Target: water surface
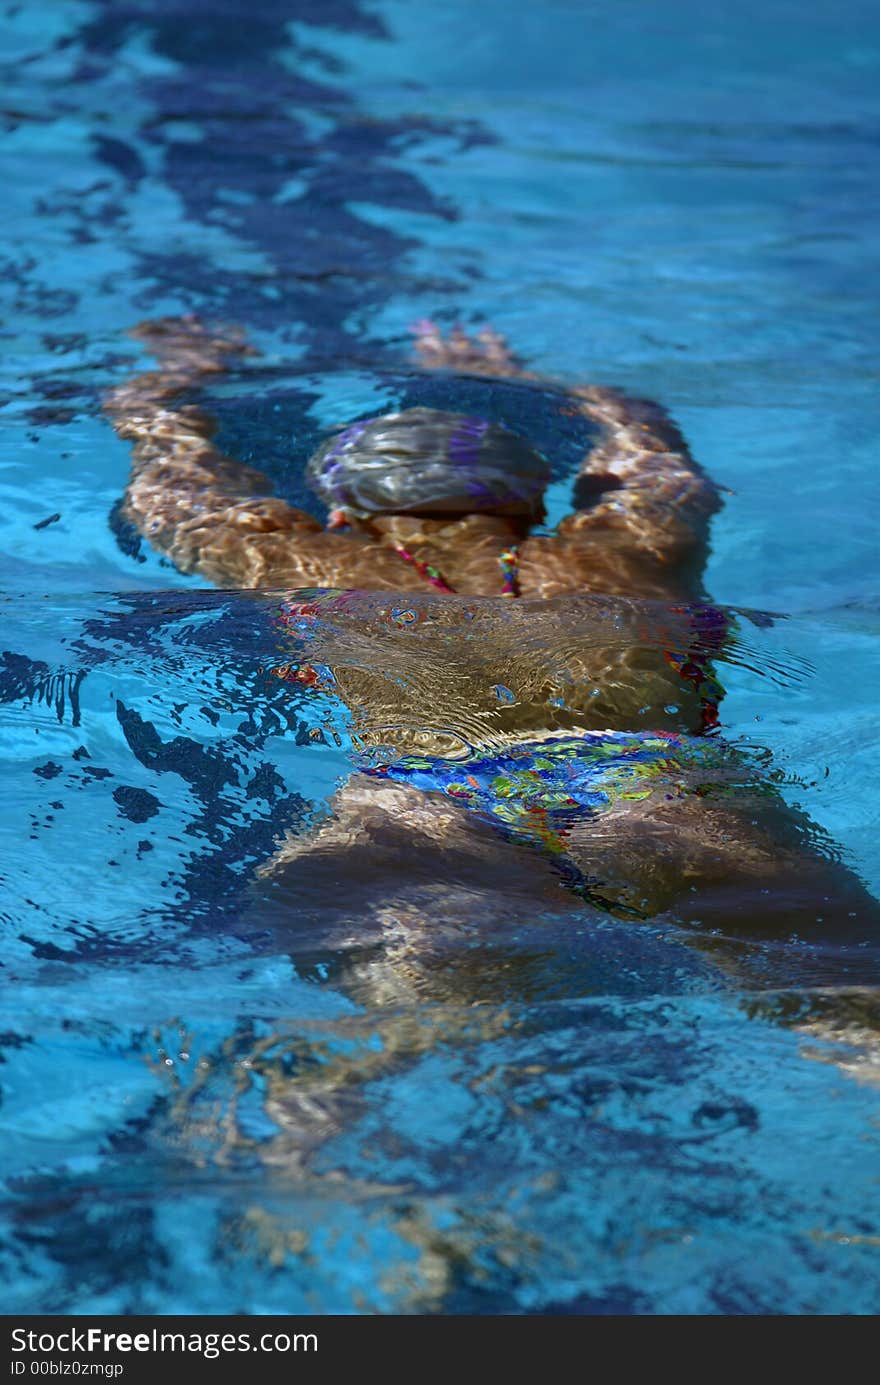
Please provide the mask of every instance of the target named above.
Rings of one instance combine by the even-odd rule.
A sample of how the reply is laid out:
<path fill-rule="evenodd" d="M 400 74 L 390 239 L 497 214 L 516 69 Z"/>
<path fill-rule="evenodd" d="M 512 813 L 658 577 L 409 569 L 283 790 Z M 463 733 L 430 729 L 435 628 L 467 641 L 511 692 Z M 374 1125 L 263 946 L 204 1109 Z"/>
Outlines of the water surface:
<path fill-rule="evenodd" d="M 407 361 L 410 321 L 492 322 L 550 382 L 611 382 L 660 399 L 676 414 L 703 465 L 733 492 L 716 520 L 706 586 L 721 604 L 778 613 L 773 624 L 742 623 L 743 649 L 724 662 L 723 731 L 816 826 L 814 842 L 880 889 L 874 773 L 877 745 L 876 225 L 880 33 L 875 7 L 851 0 L 827 14 L 782 0 L 710 8 L 692 3 L 449 3 L 437 14 L 405 1 L 58 0 L 8 6 L 4 18 L 3 465 L 1 731 L 7 809 L 3 826 L 2 1249 L 7 1312 L 872 1313 L 877 1312 L 876 947 L 818 948 L 796 936 L 714 949 L 673 923 L 615 918 L 565 892 L 541 915 L 517 909 L 502 888 L 474 915 L 440 900 L 430 918 L 367 922 L 359 880 L 342 878 L 311 913 L 291 914 L 267 884 L 266 864 L 319 826 L 356 756 L 350 717 L 333 695 L 280 680 L 275 598 L 202 591 L 112 521 L 128 458 L 100 415 L 99 392 L 144 361 L 125 331 L 142 316 L 193 311 L 243 323 L 262 354 L 212 392 L 225 443 L 302 503 L 300 462 L 333 424 L 446 387 L 420 378 Z M 563 514 L 581 438 L 547 391 L 457 383 L 462 405 L 524 425 L 554 462 L 551 519 Z"/>

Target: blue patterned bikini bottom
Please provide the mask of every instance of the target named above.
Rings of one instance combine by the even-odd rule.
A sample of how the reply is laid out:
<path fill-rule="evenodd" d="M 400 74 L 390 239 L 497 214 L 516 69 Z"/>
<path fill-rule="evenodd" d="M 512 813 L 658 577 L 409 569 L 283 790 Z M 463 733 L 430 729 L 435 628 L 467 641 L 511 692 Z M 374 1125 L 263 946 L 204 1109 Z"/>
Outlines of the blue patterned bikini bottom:
<path fill-rule="evenodd" d="M 451 798 L 514 837 L 524 838 L 553 856 L 567 886 L 605 911 L 640 917 L 639 911 L 605 898 L 598 889 L 603 883 L 566 862 L 565 830 L 577 820 L 597 815 L 620 802 L 643 800 L 656 793 L 671 800 L 700 790 L 700 770 L 716 770 L 723 747 L 716 740 L 664 732 L 620 732 L 604 731 L 522 743 L 462 762 L 411 754 L 387 764 L 364 766 L 364 772 Z"/>
<path fill-rule="evenodd" d="M 511 827 L 532 825 L 539 818 L 561 819 L 593 814 L 624 800 L 646 799 L 656 788 L 665 789 L 668 797 L 677 797 L 684 791 L 683 774 L 717 762 L 720 746 L 716 740 L 665 732 L 619 732 L 605 731 L 516 744 L 494 753 L 458 762 L 410 753 L 388 764 L 364 767 L 366 773 L 446 795 L 494 821 Z"/>

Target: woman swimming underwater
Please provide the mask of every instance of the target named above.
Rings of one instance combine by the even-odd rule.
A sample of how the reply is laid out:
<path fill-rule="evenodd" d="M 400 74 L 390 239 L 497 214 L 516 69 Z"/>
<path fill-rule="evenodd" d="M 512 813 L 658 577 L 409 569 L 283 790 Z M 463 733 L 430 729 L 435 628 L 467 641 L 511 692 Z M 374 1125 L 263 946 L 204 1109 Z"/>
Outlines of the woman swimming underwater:
<path fill-rule="evenodd" d="M 575 510 L 550 533 L 538 533 L 549 472 L 543 457 L 519 434 L 482 418 L 419 407 L 351 424 L 322 444 L 308 465 L 310 481 L 329 507 L 327 526 L 272 494 L 269 479 L 218 450 L 211 416 L 179 396 L 210 381 L 247 348 L 238 332 L 209 330 L 194 319 L 164 319 L 135 329 L 161 365 L 112 389 L 104 404 L 117 432 L 135 445 L 123 513 L 175 565 L 223 587 L 287 589 L 280 620 L 291 654 L 279 674 L 339 697 L 349 710 L 364 764 L 335 797 L 330 818 L 312 836 L 290 838 L 263 869 L 276 910 L 319 898 L 324 915 L 341 911 L 333 890 L 338 879 L 359 880 L 356 910 L 386 920 L 491 916 L 506 922 L 556 907 L 561 883 L 598 909 L 623 917 L 668 917 L 704 931 L 862 940 L 875 928 L 879 908 L 854 874 L 808 845 L 811 824 L 750 775 L 733 752 L 714 736 L 721 693 L 711 666 L 729 634 L 725 615 L 706 601 L 700 578 L 718 490 L 694 462 L 682 437 L 660 406 L 592 385 L 568 390 L 570 406 L 601 431 L 574 481 Z M 422 367 L 471 375 L 532 379 L 495 333 L 441 335 L 431 323 L 422 323 L 415 344 Z"/>
<path fill-rule="evenodd" d="M 349 427 L 312 460 L 312 479 L 332 510 L 329 527 L 274 496 L 267 477 L 224 456 L 211 442 L 214 422 L 194 406 L 170 406 L 183 391 L 208 381 L 246 348 L 236 334 L 211 334 L 194 321 L 160 320 L 134 330 L 160 359 L 161 371 L 140 374 L 107 394 L 105 406 L 119 435 L 134 441 L 133 468 L 124 503 L 126 517 L 178 567 L 223 586 L 424 590 L 430 585 L 465 595 L 519 595 L 544 599 L 585 591 L 673 600 L 701 595 L 697 578 L 704 556 L 708 518 L 719 505 L 717 489 L 698 469 L 678 431 L 659 407 L 604 388 L 571 390 L 571 405 L 599 426 L 603 441 L 588 453 L 575 484 L 576 510 L 548 537 L 529 534 L 543 512 L 542 496 L 549 476 L 544 460 L 516 435 L 483 420 L 418 409 Z M 476 344 L 456 333 L 446 342 L 426 323 L 416 343 L 421 361 L 430 368 L 530 379 L 496 335 L 486 332 Z"/>

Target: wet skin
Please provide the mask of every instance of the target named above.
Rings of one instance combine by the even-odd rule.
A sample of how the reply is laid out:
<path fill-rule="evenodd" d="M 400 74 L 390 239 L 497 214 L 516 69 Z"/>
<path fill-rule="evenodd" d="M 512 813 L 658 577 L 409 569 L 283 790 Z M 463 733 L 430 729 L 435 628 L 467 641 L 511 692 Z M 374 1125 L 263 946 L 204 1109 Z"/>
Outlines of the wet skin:
<path fill-rule="evenodd" d="M 133 465 L 123 507 L 128 520 L 181 568 L 226 587 L 359 589 L 354 599 L 322 607 L 309 632 L 308 595 L 295 590 L 278 605 L 298 630 L 284 674 L 322 689 L 314 664 L 329 669 L 333 694 L 350 709 L 356 742 L 441 756 L 592 731 L 670 730 L 699 736 L 712 726 L 710 657 L 723 649 L 724 630 L 706 633 L 701 573 L 717 492 L 660 406 L 593 385 L 570 390 L 572 405 L 601 427 L 600 442 L 585 456 L 573 490 L 579 507 L 548 536 L 532 536 L 519 520 L 484 513 L 434 520 L 412 515 L 377 515 L 340 534 L 272 495 L 269 479 L 216 449 L 212 418 L 180 397 L 223 371 L 249 348 L 235 330 L 210 331 L 195 320 L 165 319 L 135 330 L 161 363 L 109 392 L 104 405 L 118 434 L 133 441 Z M 365 928 L 409 929 L 415 956 L 424 927 L 458 920 L 531 919 L 572 907 L 572 880 L 594 882 L 583 908 L 605 907 L 623 917 L 673 920 L 703 936 L 807 938 L 854 946 L 877 937 L 878 906 L 855 875 L 820 848 L 818 829 L 734 765 L 720 765 L 712 786 L 681 768 L 674 787 L 655 782 L 601 812 L 575 814 L 556 830 L 551 851 L 532 831 L 488 824 L 447 797 L 355 774 L 334 797 L 326 822 L 309 837 L 287 841 L 261 870 L 252 912 L 276 929 L 306 916 L 332 933 L 350 905 L 334 899 L 333 881 L 359 880 L 355 912 Z M 423 322 L 415 346 L 424 368 L 532 379 L 496 334 L 443 336 Z M 394 549 L 401 544 L 442 572 L 455 593 L 438 595 Z M 519 545 L 518 602 L 505 602 L 498 554 Z M 417 629 L 399 629 L 400 610 L 415 611 Z M 466 632 L 466 619 L 480 610 L 478 639 Z"/>

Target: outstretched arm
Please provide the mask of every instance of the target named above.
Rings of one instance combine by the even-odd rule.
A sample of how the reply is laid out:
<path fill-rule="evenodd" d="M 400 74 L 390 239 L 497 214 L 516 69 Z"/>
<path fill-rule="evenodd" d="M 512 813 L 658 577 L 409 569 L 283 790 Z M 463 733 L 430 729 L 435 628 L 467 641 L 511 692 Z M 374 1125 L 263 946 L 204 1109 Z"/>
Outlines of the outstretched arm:
<path fill-rule="evenodd" d="M 197 573 L 222 586 L 262 586 L 275 566 L 282 568 L 295 536 L 323 535 L 318 521 L 271 494 L 269 478 L 220 452 L 212 440 L 217 427 L 212 417 L 196 406 L 180 403 L 179 396 L 227 370 L 231 361 L 250 351 L 239 332 L 228 329 L 212 331 L 193 318 L 144 321 L 131 334 L 145 342 L 159 362 L 159 370 L 140 373 L 107 393 L 103 405 L 119 436 L 134 441 L 132 467 L 121 513 L 183 572 Z"/>
<path fill-rule="evenodd" d="M 575 513 L 561 522 L 559 533 L 586 538 L 611 533 L 662 564 L 669 564 L 693 558 L 706 544 L 709 519 L 720 506 L 719 490 L 695 462 L 682 435 L 663 407 L 651 401 L 633 398 L 615 389 L 584 385 L 571 390 L 572 397 L 584 414 L 602 428 L 600 441 L 585 457 L 574 486 Z"/>
<path fill-rule="evenodd" d="M 562 538 L 589 542 L 599 539 L 653 562 L 668 565 L 699 557 L 707 539 L 709 518 L 720 506 L 718 489 L 692 458 L 683 436 L 660 405 L 600 386 L 579 386 L 568 391 L 578 409 L 601 429 L 598 443 L 585 455 L 574 487 L 575 513 L 563 520 L 557 529 Z M 509 348 L 503 336 L 486 327 L 471 337 L 456 326 L 445 338 L 436 324 L 426 318 L 413 326 L 417 359 L 425 366 L 500 377 L 539 380 Z"/>

